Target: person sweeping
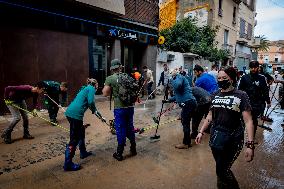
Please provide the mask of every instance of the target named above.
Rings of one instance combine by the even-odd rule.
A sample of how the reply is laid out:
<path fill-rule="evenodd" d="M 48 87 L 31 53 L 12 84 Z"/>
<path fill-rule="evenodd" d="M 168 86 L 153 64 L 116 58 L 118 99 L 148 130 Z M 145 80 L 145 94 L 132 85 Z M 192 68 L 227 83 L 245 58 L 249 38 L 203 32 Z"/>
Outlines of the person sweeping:
<path fill-rule="evenodd" d="M 91 152 L 87 152 L 85 144 L 85 128 L 83 124 L 83 119 L 85 111 L 89 108 L 92 112 L 94 114 L 101 119 L 105 121 L 105 120 L 98 111 L 95 105 L 94 96 L 99 83 L 94 79 L 89 79 L 90 81 L 88 85 L 79 92 L 75 98 L 71 103 L 67 109 L 65 113 L 66 116 L 70 125 L 70 142 L 66 145 L 64 166 L 63 167 L 65 171 L 75 171 L 80 170 L 81 166 L 72 162 L 73 157 L 74 157 L 77 145 L 79 145 L 80 154 L 80 158 L 83 159 L 93 154 Z"/>
<path fill-rule="evenodd" d="M 67 96 L 68 95 L 64 95 L 67 93 L 67 83 L 65 82 L 61 82 L 61 83 L 54 81 L 43 81 L 45 85 L 45 98 L 44 103 L 47 107 L 49 115 L 50 121 L 53 123 L 58 123 L 57 119 L 57 115 L 59 110 L 59 107 L 66 102 Z M 62 96 L 61 101 L 60 103 L 60 95 Z M 55 125 L 53 124 L 52 124 L 53 126 Z"/>
<path fill-rule="evenodd" d="M 5 98 L 5 102 L 12 115 L 12 120 L 10 124 L 5 130 L 2 134 L 1 136 L 6 144 L 10 144 L 12 143 L 11 134 L 14 128 L 21 118 L 22 116 L 23 122 L 24 133 L 23 138 L 26 139 L 31 139 L 35 138 L 31 135 L 30 136 L 29 127 L 28 128 L 29 124 L 27 113 L 27 112 L 23 111 L 26 110 L 27 106 L 25 100 L 29 98 L 33 98 L 33 116 L 37 116 L 36 110 L 37 104 L 38 95 L 42 93 L 44 89 L 44 84 L 43 82 L 39 82 L 34 86 L 29 85 L 9 86 L 5 88 L 4 97 Z"/>
<path fill-rule="evenodd" d="M 187 149 L 192 146 L 191 145 L 190 127 L 190 123 L 193 113 L 197 106 L 197 103 L 195 98 L 192 93 L 192 90 L 187 79 L 183 76 L 181 74 L 177 74 L 177 70 L 173 70 L 171 73 L 172 77 L 171 81 L 170 81 L 174 91 L 174 96 L 166 100 L 161 101 L 164 103 L 174 102 L 178 103 L 181 108 L 182 108 L 181 115 L 181 121 L 183 128 L 184 138 L 183 136 L 183 141 L 181 144 L 177 144 L 175 147 L 178 149 Z"/>

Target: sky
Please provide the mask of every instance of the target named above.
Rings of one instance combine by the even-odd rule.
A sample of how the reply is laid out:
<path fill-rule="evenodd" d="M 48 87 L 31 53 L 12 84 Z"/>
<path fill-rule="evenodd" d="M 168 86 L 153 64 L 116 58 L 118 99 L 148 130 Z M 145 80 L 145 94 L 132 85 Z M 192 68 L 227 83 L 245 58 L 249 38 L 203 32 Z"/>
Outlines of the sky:
<path fill-rule="evenodd" d="M 257 0 L 256 9 L 257 15 L 256 17 L 257 23 L 254 34 L 255 36 L 264 35 L 267 39 L 272 41 L 279 40 L 284 40 L 284 0 Z"/>

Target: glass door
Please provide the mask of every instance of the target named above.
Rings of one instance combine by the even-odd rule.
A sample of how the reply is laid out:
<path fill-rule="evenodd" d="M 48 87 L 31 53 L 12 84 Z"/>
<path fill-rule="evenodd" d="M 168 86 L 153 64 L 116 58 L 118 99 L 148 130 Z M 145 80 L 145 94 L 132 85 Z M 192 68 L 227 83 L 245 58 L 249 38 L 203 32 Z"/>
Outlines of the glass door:
<path fill-rule="evenodd" d="M 99 87 L 97 91 L 97 94 L 101 94 L 102 92 L 102 88 L 103 88 L 106 77 L 107 65 L 107 47 L 105 42 L 94 38 L 90 36 L 89 41 L 89 77 L 94 78 L 98 81 L 99 85 Z"/>

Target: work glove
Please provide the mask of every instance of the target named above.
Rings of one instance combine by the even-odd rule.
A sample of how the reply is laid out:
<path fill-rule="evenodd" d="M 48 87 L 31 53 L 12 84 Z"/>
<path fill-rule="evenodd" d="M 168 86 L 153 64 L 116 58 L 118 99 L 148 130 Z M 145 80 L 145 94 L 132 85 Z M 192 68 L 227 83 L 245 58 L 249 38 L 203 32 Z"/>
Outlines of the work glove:
<path fill-rule="evenodd" d="M 162 100 L 162 103 L 170 103 L 170 101 L 168 100 Z"/>
<path fill-rule="evenodd" d="M 5 101 L 6 105 L 12 105 L 13 103 L 13 101 L 7 99 L 3 100 Z"/>
<path fill-rule="evenodd" d="M 37 110 L 35 108 L 32 112 L 32 115 L 35 117 L 39 116 L 38 115 Z"/>

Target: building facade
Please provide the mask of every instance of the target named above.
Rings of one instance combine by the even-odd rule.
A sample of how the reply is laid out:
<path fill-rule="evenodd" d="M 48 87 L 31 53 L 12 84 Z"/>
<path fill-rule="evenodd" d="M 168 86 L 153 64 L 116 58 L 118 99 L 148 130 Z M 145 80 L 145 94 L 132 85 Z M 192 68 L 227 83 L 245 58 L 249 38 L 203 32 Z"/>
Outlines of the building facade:
<path fill-rule="evenodd" d="M 269 49 L 266 53 L 266 51 L 258 51 L 258 61 L 262 64 L 267 64 L 271 66 L 272 66 L 273 71 L 275 71 L 284 72 L 284 40 L 281 40 L 277 41 L 270 41 L 269 44 Z"/>
<path fill-rule="evenodd" d="M 42 80 L 68 81 L 69 85 L 69 101 L 72 100 L 81 85 L 85 84 L 86 78 L 91 77 L 96 78 L 99 82 L 99 87 L 98 94 L 100 93 L 104 83 L 105 78 L 110 74 L 110 61 L 115 58 L 119 58 L 124 66 L 125 72 L 131 72 L 134 66 L 141 70 L 144 65 L 154 67 L 156 59 L 156 47 L 158 27 L 158 15 L 159 13 L 158 0 L 115 0 L 111 1 L 89 0 L 64 0 L 60 1 L 52 0 L 46 1 L 28 0 L 22 1 L 18 0 L 0 1 L 1 26 L 0 31 L 0 71 L 1 75 L 0 88 L 0 93 L 1 99 L 3 99 L 4 88 L 9 85 L 32 84 Z M 0 105 L 0 115 L 6 111 L 3 100 L 1 100 Z"/>
<path fill-rule="evenodd" d="M 253 41 L 253 34 L 255 23 L 255 0 L 178 0 L 180 1 L 172 0 L 167 1 L 162 1 L 162 9 L 166 5 L 174 7 L 171 3 L 176 3 L 176 21 L 185 18 L 196 18 L 198 26 L 209 25 L 213 27 L 218 26 L 219 29 L 216 37 L 217 47 L 220 49 L 228 50 L 229 54 L 229 59 L 223 64 L 235 65 L 240 68 L 248 65 L 249 60 L 251 60 L 251 49 Z M 172 21 L 167 19 L 165 26 L 170 26 Z"/>

